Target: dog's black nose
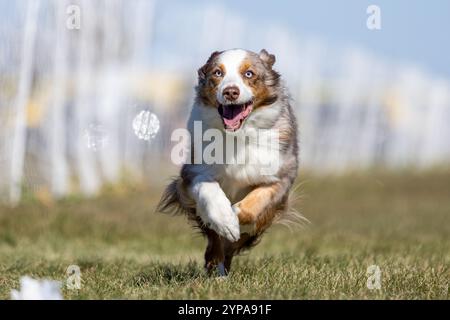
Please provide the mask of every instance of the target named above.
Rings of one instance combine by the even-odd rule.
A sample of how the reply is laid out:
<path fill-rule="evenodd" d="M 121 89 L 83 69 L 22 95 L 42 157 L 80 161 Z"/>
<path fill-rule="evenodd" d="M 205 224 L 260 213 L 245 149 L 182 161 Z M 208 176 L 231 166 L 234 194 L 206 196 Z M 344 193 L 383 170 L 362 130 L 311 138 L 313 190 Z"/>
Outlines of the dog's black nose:
<path fill-rule="evenodd" d="M 239 96 L 240 92 L 239 88 L 236 86 L 228 86 L 230 87 L 226 87 L 223 91 L 223 95 L 226 100 L 233 101 L 237 100 Z"/>

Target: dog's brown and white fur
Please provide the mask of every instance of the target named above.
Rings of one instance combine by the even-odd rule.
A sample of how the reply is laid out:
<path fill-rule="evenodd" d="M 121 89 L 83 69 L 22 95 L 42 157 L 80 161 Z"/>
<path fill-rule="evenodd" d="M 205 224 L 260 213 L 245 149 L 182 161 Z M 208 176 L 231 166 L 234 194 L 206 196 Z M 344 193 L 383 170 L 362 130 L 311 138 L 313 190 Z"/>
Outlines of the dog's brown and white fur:
<path fill-rule="evenodd" d="M 234 49 L 212 54 L 205 65 L 198 70 L 199 81 L 196 89 L 197 94 L 188 123 L 188 129 L 192 132 L 194 121 L 202 121 L 203 130 L 211 128 L 219 129 L 226 134 L 238 137 L 252 134 L 257 129 L 275 129 L 279 132 L 278 141 L 279 146 L 277 167 L 273 174 L 263 174 L 257 164 L 183 164 L 180 175 L 167 187 L 159 205 L 159 210 L 165 212 L 176 210 L 186 213 L 209 239 L 205 254 L 205 267 L 209 272 L 217 267 L 222 275 L 229 273 L 232 259 L 234 255 L 256 243 L 262 233 L 288 210 L 289 192 L 297 175 L 298 161 L 297 124 L 290 103 L 290 99 L 280 79 L 280 75 L 272 69 L 276 57 L 263 49 L 259 54 L 241 49 Z M 270 154 L 259 154 L 257 149 L 250 141 L 249 151 L 258 157 L 271 158 Z M 235 152 L 240 153 L 239 147 Z"/>

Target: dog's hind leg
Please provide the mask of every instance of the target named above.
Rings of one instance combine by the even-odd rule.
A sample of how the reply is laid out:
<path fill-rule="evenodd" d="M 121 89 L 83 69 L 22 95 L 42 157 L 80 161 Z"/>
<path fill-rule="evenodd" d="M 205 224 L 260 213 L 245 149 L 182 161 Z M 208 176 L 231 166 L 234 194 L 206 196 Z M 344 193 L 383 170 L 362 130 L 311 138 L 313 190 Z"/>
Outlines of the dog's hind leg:
<path fill-rule="evenodd" d="M 227 240 L 224 240 L 224 257 L 225 255 L 224 266 L 228 275 L 231 269 L 231 264 L 234 256 L 240 253 L 241 251 L 249 248 L 257 242 L 259 236 L 255 236 L 247 234 L 241 234 L 240 239 L 236 242 L 231 242 Z"/>
<path fill-rule="evenodd" d="M 226 241 L 224 245 L 224 268 L 225 268 L 227 275 L 231 270 L 231 265 L 233 258 L 235 254 L 235 249 L 233 245 L 234 244 L 229 241 Z"/>
<path fill-rule="evenodd" d="M 205 253 L 205 269 L 209 275 L 213 275 L 216 269 L 220 276 L 224 276 L 228 273 L 224 265 L 225 256 L 224 251 L 224 242 L 220 236 L 216 232 L 211 229 L 206 229 L 205 232 L 208 240 L 208 244 Z"/>

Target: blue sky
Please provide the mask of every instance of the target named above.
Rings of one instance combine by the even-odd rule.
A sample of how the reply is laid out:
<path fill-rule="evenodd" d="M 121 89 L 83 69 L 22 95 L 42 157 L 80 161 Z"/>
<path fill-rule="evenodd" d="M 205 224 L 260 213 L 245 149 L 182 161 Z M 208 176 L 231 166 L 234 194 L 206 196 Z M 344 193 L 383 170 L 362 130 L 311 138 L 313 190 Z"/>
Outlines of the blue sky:
<path fill-rule="evenodd" d="M 331 47 L 343 47 L 354 46 L 362 48 L 380 57 L 391 61 L 417 65 L 435 76 L 442 76 L 450 80 L 450 0 L 435 0 L 431 1 L 419 0 L 289 0 L 282 1 L 268 0 L 194 0 L 190 1 L 176 0 L 167 1 L 157 0 L 157 9 L 177 9 L 182 10 L 190 5 L 200 7 L 218 3 L 229 11 L 243 18 L 247 24 L 255 28 L 264 30 L 265 25 L 272 24 L 279 25 L 301 36 L 316 37 Z M 366 26 L 367 15 L 366 10 L 371 3 L 377 5 L 381 8 L 382 30 L 369 31 Z M 6 14 L 10 15 L 11 2 L 7 0 L 0 0 L 0 17 Z"/>
<path fill-rule="evenodd" d="M 435 0 L 431 1 L 417 0 L 343 0 L 339 1 L 331 0 L 288 1 L 250 0 L 241 1 L 237 0 L 219 1 L 196 0 L 194 5 L 218 3 L 245 18 L 247 22 L 264 28 L 264 24 L 269 21 L 276 23 L 302 35 L 309 36 L 315 36 L 334 47 L 357 46 L 389 60 L 399 61 L 418 65 L 434 75 L 450 78 L 450 0 Z M 367 17 L 366 10 L 371 3 L 377 5 L 381 8 L 382 30 L 371 31 L 366 28 Z"/>

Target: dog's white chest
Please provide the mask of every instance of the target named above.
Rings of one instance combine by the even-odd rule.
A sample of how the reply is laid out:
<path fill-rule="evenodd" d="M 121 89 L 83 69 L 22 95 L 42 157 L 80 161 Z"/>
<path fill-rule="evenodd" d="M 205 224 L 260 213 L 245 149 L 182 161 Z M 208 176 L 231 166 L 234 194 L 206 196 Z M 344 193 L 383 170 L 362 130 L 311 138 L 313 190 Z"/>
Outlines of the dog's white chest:
<path fill-rule="evenodd" d="M 280 165 L 280 157 L 279 150 L 276 145 L 268 145 L 268 143 L 262 142 L 255 136 L 247 135 L 246 139 L 247 143 L 239 140 L 245 138 L 238 136 L 236 147 L 232 153 L 227 155 L 226 163 L 222 166 L 221 185 L 227 195 L 231 199 L 239 198 L 241 193 L 246 191 L 249 187 L 265 183 L 272 183 L 278 180 L 277 175 Z"/>

